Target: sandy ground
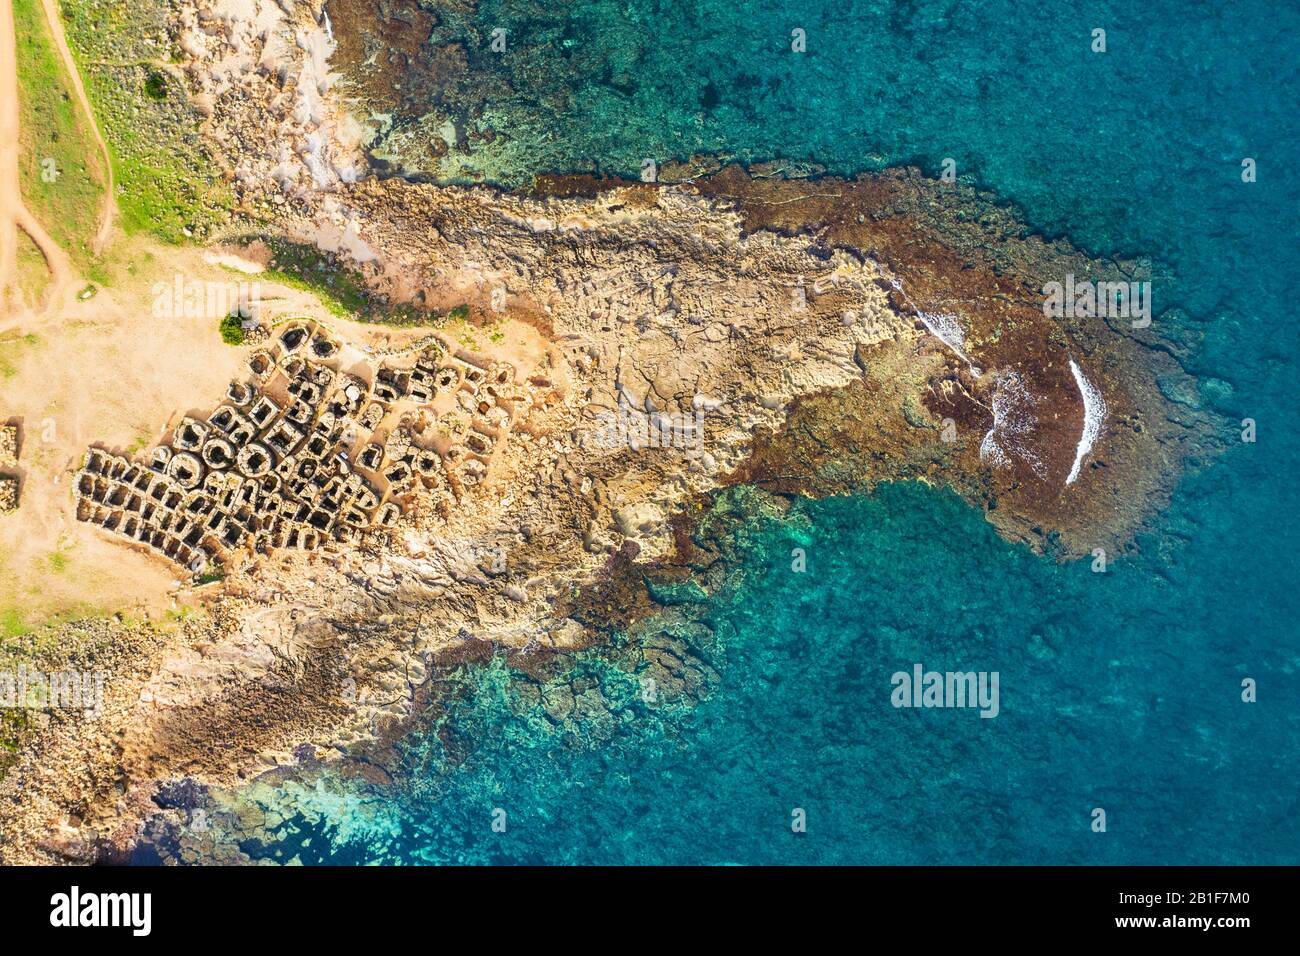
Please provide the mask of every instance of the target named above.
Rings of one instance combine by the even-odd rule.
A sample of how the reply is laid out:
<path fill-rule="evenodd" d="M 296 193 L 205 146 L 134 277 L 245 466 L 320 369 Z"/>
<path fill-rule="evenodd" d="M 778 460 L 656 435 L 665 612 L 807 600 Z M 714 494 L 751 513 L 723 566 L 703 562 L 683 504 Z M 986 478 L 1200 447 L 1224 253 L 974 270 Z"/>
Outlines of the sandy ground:
<path fill-rule="evenodd" d="M 236 282 L 248 279 L 205 259 L 201 250 L 168 248 L 136 241 L 119 249 L 119 279 L 88 301 L 74 301 L 42 319 L 32 317 L 0 335 L 0 422 L 21 422 L 20 508 L 0 518 L 0 621 L 15 614 L 29 626 L 57 616 L 118 611 L 155 614 L 170 606 L 179 583 L 174 566 L 101 530 L 75 520 L 71 480 L 89 445 L 97 443 L 122 452 L 140 452 L 153 445 L 182 414 L 207 413 L 219 403 L 231 378 L 245 376 L 243 364 L 250 348 L 226 346 L 220 339 L 218 313 L 160 318 L 154 316 L 155 286 L 181 276 L 187 281 Z M 325 319 L 344 334 L 369 338 L 378 347 L 397 345 L 419 333 L 372 329 L 328 318 L 314 296 L 265 284 L 263 298 L 271 312 Z"/>
<path fill-rule="evenodd" d="M 92 442 L 127 451 L 152 442 L 172 415 L 212 403 L 222 392 L 243 359 L 243 351 L 221 343 L 216 316 L 156 319 L 151 309 L 153 281 L 174 273 L 229 282 L 228 272 L 203 264 L 196 252 L 153 249 L 148 278 L 131 278 L 87 301 L 64 306 L 48 317 L 14 329 L 3 338 L 4 374 L 0 378 L 0 421 L 18 419 L 21 423 L 19 511 L 0 517 L 0 613 L 16 608 L 29 626 L 53 615 L 136 608 L 157 610 L 168 605 L 175 573 L 165 562 L 117 543 L 108 534 L 74 520 L 71 477 Z"/>

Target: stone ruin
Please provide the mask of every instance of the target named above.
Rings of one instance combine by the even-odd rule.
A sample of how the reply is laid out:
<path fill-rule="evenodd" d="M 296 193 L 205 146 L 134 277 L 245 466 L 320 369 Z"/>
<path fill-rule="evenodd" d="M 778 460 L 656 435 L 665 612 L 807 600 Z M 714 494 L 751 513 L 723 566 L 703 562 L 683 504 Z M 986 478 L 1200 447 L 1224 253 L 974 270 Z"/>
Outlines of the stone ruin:
<path fill-rule="evenodd" d="M 76 478 L 77 517 L 151 548 L 196 575 L 236 548 L 262 554 L 278 548 L 316 549 L 329 541 L 351 541 L 366 533 L 393 527 L 420 491 L 447 487 L 456 494 L 484 479 L 496 445 L 507 437 L 518 398 L 512 366 L 447 352 L 433 335 L 417 344 L 413 368 L 381 361 L 371 380 L 339 370 L 340 346 L 319 326 L 296 321 L 283 329 L 268 347 L 256 349 L 248 358 L 249 379 L 230 383 L 225 402 L 203 420 L 185 417 L 143 462 L 93 446 Z"/>
<path fill-rule="evenodd" d="M 14 424 L 0 425 L 0 515 L 17 510 L 19 485 L 18 477 L 6 470 L 16 468 L 18 456 L 18 427 Z"/>

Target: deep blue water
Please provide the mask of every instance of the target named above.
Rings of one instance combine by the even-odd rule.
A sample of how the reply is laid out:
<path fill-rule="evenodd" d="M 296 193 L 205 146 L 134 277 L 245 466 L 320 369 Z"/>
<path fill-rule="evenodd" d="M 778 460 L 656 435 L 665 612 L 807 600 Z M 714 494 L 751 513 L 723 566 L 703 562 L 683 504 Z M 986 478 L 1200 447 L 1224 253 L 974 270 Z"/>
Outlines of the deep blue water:
<path fill-rule="evenodd" d="M 1226 425 L 1252 416 L 1260 433 L 1186 481 L 1136 553 L 1096 575 L 1086 561 L 1062 566 L 1006 543 L 950 493 L 913 485 L 888 486 L 870 497 L 802 503 L 788 522 L 757 522 L 742 533 L 743 575 L 709 609 L 718 638 L 718 686 L 699 706 L 651 709 L 628 702 L 602 744 L 578 746 L 523 709 L 503 665 L 464 672 L 470 691 L 440 729 L 472 744 L 466 761 L 450 771 L 437 733 L 413 736 L 405 775 L 390 789 L 361 789 L 326 779 L 282 849 L 307 861 L 1014 863 L 1300 863 L 1300 642 L 1297 638 L 1297 335 L 1289 289 L 1300 267 L 1295 186 L 1300 13 L 1283 4 L 1075 3 L 717 4 L 558 4 L 546 10 L 507 0 L 479 4 L 479 25 L 509 20 L 516 43 L 575 9 L 582 58 L 558 43 L 532 55 L 577 61 L 582 74 L 553 81 L 588 90 L 557 118 L 521 93 L 501 108 L 519 142 L 549 123 L 548 146 L 518 152 L 541 170 L 597 166 L 627 172 L 639 156 L 728 149 L 742 158 L 807 157 L 840 172 L 953 155 L 961 172 L 1021 206 L 1031 225 L 1100 253 L 1147 254 L 1168 267 L 1154 285 L 1158 327 L 1177 347 Z M 933 669 L 999 671 L 1002 713 L 994 720 L 961 710 L 906 711 L 889 706 L 890 675 L 919 661 Z M 587 666 L 615 700 L 633 693 L 594 658 Z M 791 26 L 810 34 L 803 60 L 778 55 Z M 1089 52 L 1089 30 L 1106 27 L 1109 53 Z M 790 548 L 807 548 L 808 572 L 790 572 Z M 1242 678 L 1257 679 L 1259 702 L 1241 702 Z M 1242 183 L 1240 160 L 1257 159 L 1258 182 Z M 1094 807 L 1107 810 L 1107 833 L 1090 831 Z M 792 809 L 807 811 L 807 833 L 791 833 Z M 618 44 L 631 22 L 644 33 L 630 49 Z M 506 833 L 492 832 L 492 809 L 507 811 Z M 621 75 L 618 98 L 596 89 Z"/>

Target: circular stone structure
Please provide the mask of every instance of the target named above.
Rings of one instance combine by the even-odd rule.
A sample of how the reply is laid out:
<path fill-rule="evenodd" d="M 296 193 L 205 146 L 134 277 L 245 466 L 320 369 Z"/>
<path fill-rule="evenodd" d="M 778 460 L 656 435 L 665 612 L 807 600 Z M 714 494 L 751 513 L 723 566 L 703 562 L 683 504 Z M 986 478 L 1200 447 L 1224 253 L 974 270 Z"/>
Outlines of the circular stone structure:
<path fill-rule="evenodd" d="M 268 474 L 272 469 L 274 462 L 274 457 L 267 447 L 259 443 L 251 443 L 239 452 L 236 462 L 236 466 L 243 475 L 250 478 L 257 478 Z"/>
<path fill-rule="evenodd" d="M 313 338 L 311 348 L 314 355 L 320 359 L 327 359 L 333 356 L 338 350 L 338 344 L 325 336 L 319 334 Z"/>
<path fill-rule="evenodd" d="M 423 477 L 432 477 L 442 472 L 442 460 L 440 455 L 432 449 L 423 449 L 415 456 L 414 463 L 415 471 Z"/>
<path fill-rule="evenodd" d="M 202 448 L 202 457 L 205 464 L 214 469 L 226 469 L 234 463 L 236 453 L 233 445 L 225 438 L 214 436 L 207 439 Z"/>
<path fill-rule="evenodd" d="M 258 349 L 249 356 L 247 364 L 251 372 L 260 381 L 264 381 L 269 378 L 276 368 L 276 361 L 274 355 L 266 349 Z"/>
<path fill-rule="evenodd" d="M 302 347 L 309 340 L 309 332 L 305 324 L 295 323 L 287 327 L 280 335 L 280 344 L 286 354 L 292 354 Z"/>
<path fill-rule="evenodd" d="M 181 487 L 187 490 L 198 487 L 204 475 L 204 468 L 198 457 L 189 452 L 182 452 L 173 455 L 166 467 L 166 473 L 171 478 Z"/>

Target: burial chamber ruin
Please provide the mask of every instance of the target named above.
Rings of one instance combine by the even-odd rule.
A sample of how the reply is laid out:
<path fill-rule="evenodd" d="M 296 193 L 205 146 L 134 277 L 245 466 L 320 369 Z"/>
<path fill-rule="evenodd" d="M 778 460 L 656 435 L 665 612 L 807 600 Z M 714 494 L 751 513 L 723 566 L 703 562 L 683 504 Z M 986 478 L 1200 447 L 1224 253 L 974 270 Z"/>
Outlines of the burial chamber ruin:
<path fill-rule="evenodd" d="M 278 548 L 316 549 L 328 541 L 351 541 L 366 533 L 393 527 L 419 492 L 443 488 L 459 491 L 483 481 L 497 444 L 506 439 L 518 398 L 514 367 L 446 348 L 432 334 L 390 361 L 356 363 L 351 371 L 341 371 L 341 346 L 323 327 L 295 321 L 249 355 L 247 379 L 230 383 L 223 403 L 204 419 L 185 416 L 142 461 L 98 447 L 90 448 L 75 483 L 77 517 L 155 551 L 194 574 L 201 574 L 226 553 L 243 547 L 262 554 Z"/>

